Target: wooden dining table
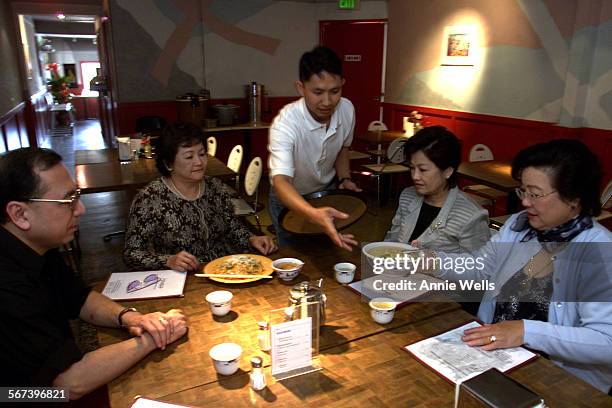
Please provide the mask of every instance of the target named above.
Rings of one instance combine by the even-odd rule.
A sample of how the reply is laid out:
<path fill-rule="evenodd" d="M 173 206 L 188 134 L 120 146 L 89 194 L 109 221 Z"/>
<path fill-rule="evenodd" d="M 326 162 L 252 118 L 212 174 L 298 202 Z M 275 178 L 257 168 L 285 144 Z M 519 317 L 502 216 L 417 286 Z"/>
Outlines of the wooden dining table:
<path fill-rule="evenodd" d="M 143 186 L 159 176 L 154 159 L 139 158 L 124 162 L 118 161 L 118 149 L 103 149 L 99 150 L 75 150 L 75 176 L 77 184 L 83 194 L 133 189 Z M 235 177 L 236 173 L 215 157 L 208 156 L 206 172 L 207 176 L 216 177 L 222 180 L 228 180 Z"/>
<path fill-rule="evenodd" d="M 381 145 L 388 144 L 392 142 L 396 139 L 400 137 L 405 137 L 406 135 L 403 131 L 389 130 L 384 131 L 369 131 L 356 134 L 355 138 L 371 145 Z"/>
<path fill-rule="evenodd" d="M 459 166 L 457 172 L 460 176 L 470 180 L 505 192 L 512 193 L 514 189 L 520 186 L 520 182 L 514 179 L 511 174 L 511 162 L 506 161 L 488 160 L 490 161 L 468 162 L 462 162 Z"/>
<path fill-rule="evenodd" d="M 511 162 L 507 161 L 489 160 L 490 161 L 468 162 L 462 162 L 457 170 L 459 176 L 466 179 L 507 193 L 506 212 L 510 214 L 521 210 L 520 201 L 514 191 L 518 187 L 520 186 L 520 182 L 514 179 L 511 174 Z"/>
<path fill-rule="evenodd" d="M 206 278 L 188 276 L 183 297 L 123 302 L 125 306 L 135 307 L 144 313 L 175 308 L 181 308 L 189 318 L 189 334 L 163 350 L 154 352 L 109 384 L 108 390 L 111 407 L 128 407 L 137 395 L 162 401 L 205 407 L 242 407 L 265 406 L 294 407 L 298 405 L 323 406 L 452 406 L 455 388 L 408 354 L 401 347 L 452 328 L 475 318 L 460 309 L 457 303 L 436 298 L 410 304 L 398 309 L 392 322 L 386 325 L 379 325 L 372 320 L 367 302 L 356 293 L 333 280 L 333 266 L 336 262 L 347 261 L 356 264 L 359 278 L 362 259 L 357 250 L 351 253 L 329 246 L 313 238 L 307 248 L 298 249 L 285 247 L 270 257 L 296 257 L 306 262 L 300 274 L 293 282 L 285 282 L 275 278 L 240 284 L 218 283 Z M 327 297 L 326 320 L 320 332 L 319 357 L 323 370 L 278 382 L 270 376 L 270 355 L 257 349 L 258 321 L 267 319 L 271 310 L 288 306 L 289 289 L 298 282 L 316 280 L 323 277 L 323 290 Z M 573 405 L 602 406 L 609 401 L 607 396 L 543 358 L 514 370 L 510 375 L 542 396 L 550 406 Z M 239 343 L 243 349 L 238 371 L 229 377 L 216 374 L 208 353 L 212 346 L 224 342 Z M 213 317 L 204 299 L 207 293 L 221 289 L 233 292 L 232 311 L 224 317 Z M 269 386 L 264 391 L 254 392 L 249 386 L 250 356 L 262 356 Z M 102 328 L 97 332 L 101 347 L 129 338 L 126 332 L 117 329 Z"/>

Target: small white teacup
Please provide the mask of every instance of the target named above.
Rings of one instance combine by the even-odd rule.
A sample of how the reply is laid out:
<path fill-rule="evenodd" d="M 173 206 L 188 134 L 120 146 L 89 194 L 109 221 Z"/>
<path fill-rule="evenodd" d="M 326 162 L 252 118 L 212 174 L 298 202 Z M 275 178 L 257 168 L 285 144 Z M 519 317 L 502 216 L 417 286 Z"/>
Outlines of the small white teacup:
<path fill-rule="evenodd" d="M 205 299 L 209 304 L 212 314 L 218 316 L 224 316 L 228 314 L 231 310 L 231 302 L 233 295 L 231 292 L 222 290 L 223 291 L 214 291 L 207 294 Z"/>
<path fill-rule="evenodd" d="M 354 264 L 346 262 L 341 262 L 343 263 L 338 263 L 334 265 L 335 277 L 338 282 L 342 284 L 346 284 L 350 283 L 354 279 L 356 268 Z"/>
<path fill-rule="evenodd" d="M 209 354 L 213 362 L 216 372 L 223 375 L 232 375 L 239 369 L 239 361 L 243 351 L 241 346 L 235 343 L 221 343 L 210 349 Z"/>
<path fill-rule="evenodd" d="M 390 323 L 393 319 L 397 303 L 393 300 L 388 298 L 373 298 L 369 303 L 371 310 L 371 315 L 374 321 L 380 324 L 385 324 Z"/>

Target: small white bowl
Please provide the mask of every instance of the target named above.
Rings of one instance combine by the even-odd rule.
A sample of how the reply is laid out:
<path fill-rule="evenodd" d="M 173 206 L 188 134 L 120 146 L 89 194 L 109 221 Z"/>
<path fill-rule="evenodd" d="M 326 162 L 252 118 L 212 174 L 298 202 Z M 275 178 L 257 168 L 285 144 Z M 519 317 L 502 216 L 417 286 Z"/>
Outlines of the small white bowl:
<path fill-rule="evenodd" d="M 299 274 L 304 264 L 304 262 L 296 258 L 281 258 L 273 261 L 272 266 L 273 270 L 277 272 L 278 277 L 282 280 L 286 281 L 290 281 L 296 278 Z M 296 265 L 293 267 L 288 269 L 280 268 L 279 265 L 290 263 Z"/>
<path fill-rule="evenodd" d="M 231 292 L 222 290 L 223 291 L 216 291 L 208 293 L 205 298 L 209 305 L 211 309 L 212 314 L 218 316 L 224 316 L 228 314 L 231 310 L 231 302 L 233 295 Z"/>
<path fill-rule="evenodd" d="M 239 369 L 239 360 L 242 354 L 242 347 L 235 343 L 221 343 L 210 349 L 209 354 L 213 362 L 216 372 L 223 375 L 232 375 Z"/>
<path fill-rule="evenodd" d="M 390 323 L 393 319 L 395 310 L 398 303 L 392 299 L 386 298 L 373 298 L 369 303 L 371 315 L 374 321 L 380 324 L 386 324 Z"/>
<path fill-rule="evenodd" d="M 356 268 L 354 264 L 346 262 L 342 262 L 335 265 L 334 266 L 335 277 L 338 282 L 342 284 L 346 284 L 350 283 L 354 279 Z"/>

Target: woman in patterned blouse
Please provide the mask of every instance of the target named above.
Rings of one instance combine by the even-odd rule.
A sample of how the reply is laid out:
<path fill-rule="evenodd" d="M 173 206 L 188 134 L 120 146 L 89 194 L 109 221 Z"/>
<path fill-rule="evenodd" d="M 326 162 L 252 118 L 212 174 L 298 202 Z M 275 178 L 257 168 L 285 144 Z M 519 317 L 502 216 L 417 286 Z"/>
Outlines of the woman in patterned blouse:
<path fill-rule="evenodd" d="M 199 128 L 190 124 L 178 123 L 166 127 L 158 143 L 156 165 L 162 176 L 150 183 L 137 193 L 130 210 L 124 253 L 124 261 L 133 270 L 155 270 L 167 268 L 179 271 L 196 271 L 202 263 L 230 254 L 249 252 L 254 248 L 263 254 L 268 254 L 277 249 L 272 239 L 266 236 L 255 236 L 235 217 L 232 203 L 220 180 L 204 176 L 207 162 L 206 147 L 203 134 Z"/>

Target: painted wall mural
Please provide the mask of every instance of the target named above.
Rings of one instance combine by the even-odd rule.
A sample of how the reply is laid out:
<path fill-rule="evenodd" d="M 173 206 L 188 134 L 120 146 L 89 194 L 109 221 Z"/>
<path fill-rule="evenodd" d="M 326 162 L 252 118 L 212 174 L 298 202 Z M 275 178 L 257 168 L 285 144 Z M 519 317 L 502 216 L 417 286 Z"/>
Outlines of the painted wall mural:
<path fill-rule="evenodd" d="M 205 87 L 210 89 L 214 98 L 232 98 L 244 96 L 243 86 L 251 81 L 264 82 L 270 95 L 289 96 L 296 94 L 293 83 L 297 75 L 297 64 L 299 56 L 318 42 L 318 20 L 326 19 L 387 18 L 387 2 L 383 0 L 362 1 L 360 10 L 351 12 L 338 12 L 335 3 L 316 3 L 307 1 L 241 0 L 111 0 L 110 7 L 116 59 L 117 82 L 119 90 L 118 101 L 124 102 L 174 99 L 177 95 Z"/>
<path fill-rule="evenodd" d="M 460 2 L 450 0 L 416 1 L 389 0 L 389 39 L 386 93 L 388 102 L 425 106 L 557 123 L 564 126 L 612 129 L 612 2 L 601 0 L 584 1 L 577 0 L 467 0 Z M 474 67 L 440 66 L 442 35 L 446 26 L 466 24 L 477 25 L 480 56 Z"/>
<path fill-rule="evenodd" d="M 185 47 L 188 40 L 197 24 L 202 24 L 212 32 L 235 44 L 239 44 L 273 55 L 280 44 L 280 40 L 246 31 L 224 21 L 216 16 L 212 7 L 215 2 L 214 0 L 203 0 L 199 3 L 188 0 L 178 0 L 173 3 L 185 17 L 177 26 L 166 42 L 160 55 L 151 71 L 152 76 L 166 87 L 172 66 Z M 266 1 L 261 3 L 270 3 Z"/>

